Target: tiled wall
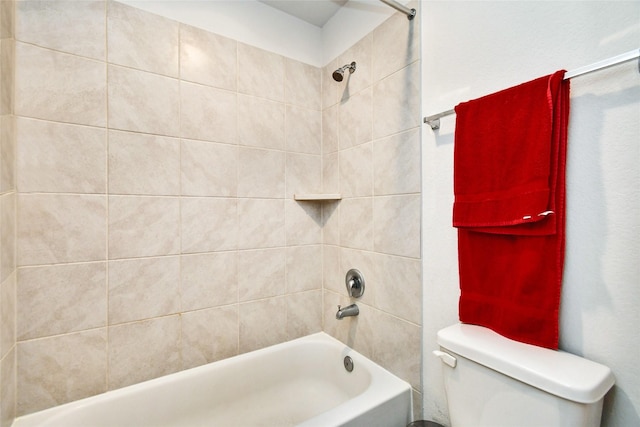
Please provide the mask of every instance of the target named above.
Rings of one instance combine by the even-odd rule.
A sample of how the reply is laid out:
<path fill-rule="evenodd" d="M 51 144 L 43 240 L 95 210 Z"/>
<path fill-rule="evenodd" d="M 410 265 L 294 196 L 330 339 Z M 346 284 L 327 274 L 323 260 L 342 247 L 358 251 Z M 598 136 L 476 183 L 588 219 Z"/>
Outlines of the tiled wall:
<path fill-rule="evenodd" d="M 13 13 L 14 1 L 1 1 L 0 6 L 0 427 L 10 426 L 15 414 L 16 390 L 16 327 L 15 317 L 16 311 L 16 208 L 15 159 L 15 142 L 13 108 L 14 29 Z"/>
<path fill-rule="evenodd" d="M 17 414 L 24 414 L 322 330 L 322 234 L 320 205 L 295 203 L 293 192 L 321 190 L 321 86 L 320 69 L 112 1 L 19 1 L 16 12 L 16 71 L 15 92 L 18 229 L 17 234 Z M 10 207 L 15 195 L 3 193 L 3 205 Z M 10 293 L 13 274 L 2 289 Z"/>
<path fill-rule="evenodd" d="M 15 393 L 17 415 L 30 412 L 323 330 L 346 342 L 420 389 L 420 265 L 419 24 L 398 13 L 322 70 L 284 57 L 112 1 L 93 1 L 17 1 L 15 44 L 15 134 L 16 184 L 3 193 L 2 226 L 17 229 L 17 243 L 3 239 L 3 263 L 6 245 L 17 246 L 12 277 L 2 289 L 3 313 L 16 312 L 15 338 L 3 333 L 3 373 L 16 369 L 4 363 L 18 359 L 16 379 L 3 379 L 2 393 Z M 336 304 L 348 304 L 343 273 L 354 266 L 366 275 L 367 287 L 359 317 L 335 321 Z M 294 192 L 342 192 L 343 201 L 327 204 L 293 201 Z M 330 78 L 335 67 L 356 60 L 358 71 L 339 85 Z"/>
<path fill-rule="evenodd" d="M 421 320 L 421 269 L 420 214 L 421 207 L 420 144 L 420 18 L 410 21 L 402 13 L 397 13 L 323 69 L 322 113 L 323 117 L 323 182 L 325 191 L 342 193 L 342 201 L 324 206 L 324 291 L 325 331 L 337 337 L 412 384 L 415 392 L 416 416 L 420 414 Z M 336 305 L 346 305 L 354 301 L 347 298 L 344 277 L 349 268 L 357 268 L 365 275 L 366 289 L 362 299 L 355 302 L 360 306 L 360 316 L 335 320 Z M 330 78 L 333 70 L 353 61 L 357 63 L 356 71 L 339 84 Z"/>

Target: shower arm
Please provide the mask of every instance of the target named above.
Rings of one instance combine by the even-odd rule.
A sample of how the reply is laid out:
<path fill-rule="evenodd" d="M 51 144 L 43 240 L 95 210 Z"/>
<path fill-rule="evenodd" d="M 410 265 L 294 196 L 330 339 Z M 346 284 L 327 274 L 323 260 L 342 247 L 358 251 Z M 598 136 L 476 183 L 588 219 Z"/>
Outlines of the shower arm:
<path fill-rule="evenodd" d="M 354 61 L 348 64 L 347 64 L 340 68 L 343 72 L 347 70 L 348 69 L 351 74 L 355 72 L 356 68 L 356 62 Z"/>
<path fill-rule="evenodd" d="M 382 2 L 398 11 L 402 12 L 406 14 L 408 19 L 411 20 L 416 16 L 416 9 L 411 9 L 401 4 L 394 0 L 379 0 Z"/>

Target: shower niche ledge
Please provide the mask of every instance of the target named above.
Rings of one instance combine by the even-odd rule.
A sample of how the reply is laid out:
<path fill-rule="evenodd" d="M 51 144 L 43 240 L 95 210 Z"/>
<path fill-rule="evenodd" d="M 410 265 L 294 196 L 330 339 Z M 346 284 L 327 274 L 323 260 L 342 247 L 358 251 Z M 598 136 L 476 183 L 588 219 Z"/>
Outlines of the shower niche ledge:
<path fill-rule="evenodd" d="M 314 201 L 318 202 L 329 201 L 336 201 L 342 199 L 342 195 L 338 193 L 294 193 L 294 200 L 299 201 Z"/>

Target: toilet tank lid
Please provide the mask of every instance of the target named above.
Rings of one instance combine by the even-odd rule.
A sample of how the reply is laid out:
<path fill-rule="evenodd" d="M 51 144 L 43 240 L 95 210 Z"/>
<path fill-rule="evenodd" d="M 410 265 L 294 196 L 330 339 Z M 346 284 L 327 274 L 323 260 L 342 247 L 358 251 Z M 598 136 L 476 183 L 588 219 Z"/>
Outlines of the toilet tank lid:
<path fill-rule="evenodd" d="M 437 333 L 438 344 L 443 348 L 508 376 L 557 396 L 580 403 L 591 403 L 599 401 L 614 384 L 614 376 L 608 367 L 573 354 L 530 345 L 508 339 L 485 327 L 466 324 L 456 324 L 441 330 Z"/>

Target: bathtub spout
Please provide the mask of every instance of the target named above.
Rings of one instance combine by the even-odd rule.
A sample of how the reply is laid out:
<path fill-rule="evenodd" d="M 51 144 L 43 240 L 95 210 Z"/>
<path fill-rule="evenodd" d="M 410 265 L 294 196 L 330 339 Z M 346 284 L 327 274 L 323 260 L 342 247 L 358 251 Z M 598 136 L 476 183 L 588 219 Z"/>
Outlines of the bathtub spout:
<path fill-rule="evenodd" d="M 359 309 L 357 305 L 356 304 L 352 304 L 342 309 L 340 305 L 338 305 L 338 310 L 336 314 L 336 319 L 340 320 L 345 317 L 352 316 L 357 316 L 359 313 Z"/>

